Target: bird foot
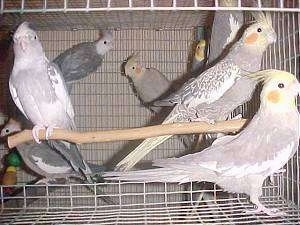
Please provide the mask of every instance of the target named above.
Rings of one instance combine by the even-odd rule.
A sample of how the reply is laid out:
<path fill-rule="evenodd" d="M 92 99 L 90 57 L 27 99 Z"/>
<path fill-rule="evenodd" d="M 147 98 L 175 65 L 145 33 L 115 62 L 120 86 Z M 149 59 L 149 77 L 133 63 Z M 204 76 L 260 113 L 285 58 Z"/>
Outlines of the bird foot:
<path fill-rule="evenodd" d="M 49 138 L 53 133 L 54 128 L 59 128 L 54 126 L 49 126 L 48 128 L 47 126 L 46 133 L 46 137 L 45 135 L 46 140 L 49 140 Z"/>
<path fill-rule="evenodd" d="M 286 172 L 286 169 L 280 169 L 276 171 L 273 173 L 277 174 Z"/>
<path fill-rule="evenodd" d="M 237 114 L 237 115 L 231 118 L 231 120 L 237 120 L 242 118 L 242 114 Z"/>
<path fill-rule="evenodd" d="M 272 208 L 268 208 L 261 206 L 263 207 L 258 207 L 255 209 L 250 209 L 245 211 L 245 213 L 249 214 L 253 214 L 264 213 L 270 216 L 284 216 L 288 214 L 284 212 L 279 210 L 280 209 Z"/>
<path fill-rule="evenodd" d="M 32 130 L 32 134 L 33 138 L 34 139 L 36 143 L 40 144 L 41 142 L 39 139 L 38 134 L 39 136 L 39 131 L 45 129 L 47 129 L 43 126 L 39 125 L 35 125 Z"/>

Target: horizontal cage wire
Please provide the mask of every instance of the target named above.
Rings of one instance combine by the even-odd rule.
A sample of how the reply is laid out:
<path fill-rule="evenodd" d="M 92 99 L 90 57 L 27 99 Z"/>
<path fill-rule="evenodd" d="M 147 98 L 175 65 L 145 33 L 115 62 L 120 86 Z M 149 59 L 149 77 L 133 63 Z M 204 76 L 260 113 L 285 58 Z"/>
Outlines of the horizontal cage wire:
<path fill-rule="evenodd" d="M 84 131 L 137 127 L 157 123 L 153 113 L 142 107 L 138 99 L 134 96 L 126 78 L 121 75 L 120 66 L 127 57 L 133 53 L 139 52 L 139 60 L 144 66 L 156 68 L 172 80 L 179 78 L 188 70 L 189 56 L 198 26 L 211 26 L 213 10 L 261 10 L 272 11 L 273 26 L 278 36 L 276 43 L 269 47 L 262 61 L 262 67 L 286 70 L 299 76 L 300 51 L 299 46 L 299 0 L 286 1 L 280 0 L 237 0 L 237 7 L 223 7 L 218 0 L 203 1 L 199 0 L 125 0 L 121 1 L 111 0 L 105 1 L 85 0 L 63 1 L 45 0 L 23 1 L 1 0 L 0 30 L 8 30 L 20 22 L 26 20 L 34 23 L 48 58 L 52 60 L 59 54 L 73 45 L 81 42 L 95 40 L 98 36 L 98 29 L 111 29 L 114 35 L 114 48 L 105 57 L 103 65 L 94 73 L 74 85 L 71 97 L 75 110 L 77 129 Z M 17 193 L 11 197 L 3 195 L 9 187 L 4 185 L 0 186 L 1 204 L 0 224 L 217 224 L 300 224 L 300 184 L 299 151 L 285 166 L 286 172 L 274 175 L 273 182 L 265 181 L 261 201 L 268 207 L 275 207 L 288 213 L 283 217 L 270 217 L 264 214 L 244 214 L 245 210 L 253 208 L 246 195 L 225 193 L 215 185 L 187 183 L 182 185 L 161 183 L 114 182 L 89 185 L 85 184 L 45 185 L 30 185 L 25 183 L 34 179 L 34 175 L 18 169 L 18 184 L 14 186 Z M 123 156 L 119 156 L 120 151 L 126 153 L 133 149 L 139 142 L 122 142 L 86 144 L 80 146 L 83 157 L 89 162 L 106 164 L 110 170 Z M 146 164 L 154 159 L 178 156 L 188 153 L 179 139 L 175 137 L 162 144 L 144 158 L 142 164 Z M 1 95 L 5 100 L 10 98 L 7 85 L 10 67 L 0 66 Z M 258 91 L 251 102 L 240 107 L 235 113 L 254 114 L 260 101 Z M 98 186 L 118 204 L 108 204 L 103 202 L 101 194 L 95 192 Z M 0 150 L 1 157 L 8 152 L 2 144 Z M 13 63 L 13 56 L 9 54 L 5 64 Z M 9 107 L 1 101 L 1 108 Z"/>

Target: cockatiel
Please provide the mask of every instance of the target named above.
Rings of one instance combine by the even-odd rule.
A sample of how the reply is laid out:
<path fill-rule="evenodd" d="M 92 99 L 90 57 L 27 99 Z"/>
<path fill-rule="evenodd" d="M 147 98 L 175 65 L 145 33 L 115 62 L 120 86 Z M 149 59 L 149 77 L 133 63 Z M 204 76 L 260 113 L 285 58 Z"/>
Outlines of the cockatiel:
<path fill-rule="evenodd" d="M 63 79 L 60 70 L 54 64 L 49 62 L 45 55 L 41 44 L 35 31 L 30 28 L 28 23 L 24 22 L 19 26 L 14 35 L 14 49 L 15 57 L 13 69 L 9 81 L 9 86 L 12 98 L 19 109 L 34 125 L 32 132 L 34 138 L 39 144 L 38 131 L 46 128 L 46 139 L 50 136 L 54 128 L 70 129 L 72 130 L 76 129 L 74 121 L 74 110 Z M 77 145 L 58 141 L 48 141 L 52 148 L 54 148 L 67 160 L 74 171 L 81 173 L 86 177 L 87 182 L 93 183 L 90 174 L 93 173 L 81 155 Z M 60 147 L 62 142 L 65 147 Z"/>
<path fill-rule="evenodd" d="M 71 166 L 69 162 L 55 149 L 51 147 L 46 143 L 37 144 L 35 143 L 26 143 L 19 145 L 16 147 L 22 158 L 27 167 L 39 176 L 44 178 L 39 183 L 44 181 L 46 182 L 60 178 L 66 178 L 64 179 L 74 178 L 78 178 L 84 181 L 85 177 L 79 171 L 75 171 Z M 103 166 L 87 163 L 91 169 L 92 172 L 91 175 L 96 174 L 101 174 L 105 169 Z M 67 148 L 63 143 L 59 143 L 61 148 Z M 74 147 L 74 145 L 70 147 Z"/>
<path fill-rule="evenodd" d="M 99 39 L 93 42 L 88 42 L 80 43 L 68 49 L 55 58 L 53 61 L 60 69 L 67 84 L 69 85 L 73 82 L 84 78 L 91 73 L 96 71 L 98 67 L 102 65 L 105 54 L 111 50 L 113 46 L 113 37 L 111 33 L 107 31 L 104 31 Z"/>
<path fill-rule="evenodd" d="M 197 44 L 195 49 L 195 53 L 193 59 L 192 67 L 191 72 L 196 72 L 202 69 L 205 69 L 202 67 L 204 67 L 206 55 L 206 41 L 203 39 L 201 39 Z"/>
<path fill-rule="evenodd" d="M 214 19 L 212 27 L 210 44 L 209 47 L 208 64 L 212 63 L 218 58 L 228 52 L 228 46 L 234 42 L 237 38 L 237 34 L 244 22 L 243 11 L 225 11 L 219 10 L 214 12 Z M 237 0 L 220 0 L 219 2 L 221 7 L 233 7 L 237 6 Z"/>
<path fill-rule="evenodd" d="M 242 87 L 246 87 L 250 86 L 253 88 L 247 93 L 242 93 L 243 97 L 237 96 L 237 107 L 241 101 L 238 100 L 242 99 L 250 99 L 257 82 L 245 76 L 253 70 L 254 72 L 259 69 L 262 56 L 267 47 L 276 40 L 276 34 L 272 27 L 271 20 L 268 16 L 266 18 L 263 13 L 256 14 L 257 20 L 244 31 L 243 35 L 239 41 L 233 45 L 229 53 L 220 61 L 217 64 L 198 75 L 198 77 L 187 82 L 183 86 L 179 91 L 173 94 L 169 98 L 160 101 L 155 104 L 157 106 L 175 105 L 174 109 L 165 120 L 162 124 L 177 122 L 201 121 L 214 122 L 214 120 L 210 120 L 199 114 L 200 108 L 203 104 L 212 104 L 222 98 L 222 96 L 230 91 L 232 87 L 238 84 Z M 143 142 L 132 152 L 128 155 L 118 164 L 116 169 L 127 170 L 131 168 L 148 153 L 157 146 L 171 137 L 172 135 L 149 138 Z M 239 89 L 236 95 L 241 94 L 241 89 Z"/>
<path fill-rule="evenodd" d="M 235 193 L 247 193 L 250 197 L 250 201 L 258 207 L 251 212 L 256 213 L 263 212 L 269 215 L 280 215 L 284 214 L 276 209 L 267 208 L 260 203 L 259 198 L 262 194 L 262 186 L 265 179 L 272 174 L 278 172 L 297 151 L 299 143 L 299 113 L 296 106 L 295 97 L 300 93 L 300 85 L 295 76 L 285 71 L 271 70 L 257 72 L 253 76 L 264 80 L 264 86 L 260 96 L 261 104 L 259 110 L 248 125 L 239 134 L 232 136 L 225 136 L 218 139 L 212 145 L 203 151 L 178 158 L 163 159 L 154 161 L 153 165 L 160 168 L 147 170 L 123 172 L 108 172 L 103 175 L 109 180 L 122 180 L 152 182 L 170 182 L 183 183 L 197 181 L 206 181 L 215 183 L 228 192 Z"/>
<path fill-rule="evenodd" d="M 21 122 L 18 121 L 12 118 L 11 117 L 2 129 L 0 133 L 0 137 L 4 137 L 14 133 L 19 132 L 22 130 L 22 126 Z"/>
<path fill-rule="evenodd" d="M 160 97 L 170 89 L 171 83 L 161 72 L 154 68 L 146 68 L 141 66 L 137 61 L 137 54 L 133 54 L 135 55 L 130 56 L 124 66 L 124 71 L 126 76 L 131 80 L 133 84 L 133 88 L 136 93 L 137 97 L 138 97 L 144 106 L 149 106 L 152 111 L 158 112 L 160 108 L 158 107 L 151 106 L 152 102 Z"/>

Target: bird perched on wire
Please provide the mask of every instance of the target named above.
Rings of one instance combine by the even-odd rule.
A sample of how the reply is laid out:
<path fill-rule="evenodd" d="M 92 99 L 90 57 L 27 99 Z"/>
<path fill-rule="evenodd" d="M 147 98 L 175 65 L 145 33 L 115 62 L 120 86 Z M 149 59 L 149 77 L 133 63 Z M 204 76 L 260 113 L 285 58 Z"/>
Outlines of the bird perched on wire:
<path fill-rule="evenodd" d="M 206 41 L 204 39 L 200 39 L 196 46 L 194 55 L 192 64 L 191 73 L 196 72 L 205 68 L 203 68 L 205 64 L 206 54 Z"/>
<path fill-rule="evenodd" d="M 163 124 L 177 122 L 202 121 L 213 123 L 215 121 L 200 115 L 199 106 L 206 104 L 210 105 L 219 100 L 229 90 L 238 83 L 244 88 L 244 82 L 251 84 L 253 87 L 249 93 L 244 93 L 244 89 L 239 89 L 235 95 L 243 95 L 243 97 L 237 97 L 238 100 L 228 99 L 235 102 L 237 107 L 242 102 L 241 99 L 248 99 L 252 94 L 255 88 L 256 82 L 244 77 L 252 70 L 257 71 L 259 68 L 262 56 L 267 47 L 276 40 L 276 34 L 272 27 L 271 21 L 269 17 L 265 17 L 263 13 L 256 14 L 257 21 L 252 24 L 244 31 L 243 35 L 239 41 L 233 45 L 229 53 L 220 61 L 212 67 L 199 74 L 197 78 L 189 80 L 180 90 L 164 100 L 159 101 L 154 105 L 158 106 L 175 105 L 174 109 L 164 121 Z M 116 169 L 127 170 L 131 168 L 148 153 L 157 146 L 171 137 L 171 134 L 166 136 L 156 137 L 147 139 L 121 161 L 117 165 Z M 253 65 L 259 67 L 253 69 Z M 241 78 L 243 82 L 240 82 Z"/>
<path fill-rule="evenodd" d="M 95 72 L 100 65 L 101 67 L 105 54 L 111 50 L 113 46 L 113 37 L 111 33 L 107 31 L 103 31 L 105 32 L 100 33 L 100 38 L 93 42 L 86 42 L 80 43 L 71 47 L 71 48 L 66 50 L 55 58 L 53 61 L 60 69 L 67 84 L 69 89 L 71 83 L 78 80 L 82 79 L 86 77 L 91 73 Z"/>
<path fill-rule="evenodd" d="M 76 128 L 74 120 L 74 110 L 69 96 L 60 70 L 46 58 L 43 48 L 35 31 L 29 27 L 28 23 L 24 21 L 17 29 L 14 35 L 14 49 L 15 57 L 13 69 L 9 81 L 9 87 L 13 100 L 19 109 L 34 125 L 32 132 L 34 140 L 39 144 L 38 134 L 39 130 L 46 129 L 46 140 L 50 136 L 54 128 L 58 128 L 74 130 Z M 82 174 L 86 179 L 86 183 L 93 183 L 91 176 L 92 172 L 89 166 L 81 156 L 78 146 L 74 144 L 61 141 L 48 141 L 51 147 L 61 154 L 67 160 L 74 171 Z M 62 147 L 62 142 L 65 147 Z"/>
<path fill-rule="evenodd" d="M 278 172 L 298 150 L 299 140 L 299 113 L 297 109 L 295 98 L 300 92 L 300 85 L 295 76 L 285 71 L 271 70 L 267 70 L 258 72 L 250 75 L 264 80 L 264 86 L 260 96 L 261 104 L 259 110 L 248 125 L 239 134 L 232 136 L 225 136 L 218 139 L 212 145 L 203 151 L 178 158 L 163 159 L 154 161 L 153 166 L 162 168 L 146 170 L 122 172 L 108 172 L 103 175 L 110 180 L 123 180 L 153 182 L 170 182 L 183 183 L 197 181 L 206 181 L 215 183 L 228 192 L 235 193 L 247 193 L 250 197 L 250 201 L 258 207 L 251 212 L 256 213 L 263 212 L 269 215 L 284 215 L 276 209 L 267 208 L 258 200 L 262 193 L 262 186 L 265 179 L 272 174 Z"/>
<path fill-rule="evenodd" d="M 137 96 L 144 106 L 149 107 L 152 111 L 157 112 L 160 110 L 160 107 L 156 107 L 151 105 L 152 102 L 156 100 L 164 94 L 170 89 L 171 83 L 161 72 L 154 68 L 146 68 L 141 65 L 137 62 L 138 54 L 134 54 L 129 57 L 124 65 L 124 71 L 125 75 L 129 78 L 132 83 L 133 90 Z"/>

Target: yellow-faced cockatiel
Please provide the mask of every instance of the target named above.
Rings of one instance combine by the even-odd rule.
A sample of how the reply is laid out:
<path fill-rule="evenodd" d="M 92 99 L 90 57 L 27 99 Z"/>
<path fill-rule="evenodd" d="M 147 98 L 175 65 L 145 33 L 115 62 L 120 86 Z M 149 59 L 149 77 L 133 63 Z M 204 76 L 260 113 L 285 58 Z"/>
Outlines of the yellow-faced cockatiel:
<path fill-rule="evenodd" d="M 103 175 L 110 180 L 122 180 L 152 182 L 169 182 L 182 183 L 198 181 L 206 181 L 215 183 L 228 192 L 235 193 L 247 193 L 250 197 L 250 201 L 258 207 L 251 212 L 263 212 L 269 215 L 280 215 L 284 214 L 276 209 L 267 208 L 260 203 L 259 198 L 262 194 L 262 186 L 265 179 L 269 176 L 279 171 L 298 150 L 299 134 L 299 113 L 296 106 L 295 97 L 300 93 L 300 85 L 295 76 L 285 71 L 273 70 L 259 71 L 258 73 L 249 75 L 264 80 L 264 85 L 260 96 L 261 104 L 259 110 L 250 122 L 239 134 L 232 136 L 224 136 L 216 140 L 211 146 L 200 152 L 194 154 L 190 154 L 179 158 L 174 158 L 155 160 L 152 166 L 161 167 L 161 168 L 146 170 L 122 172 L 108 172 Z"/>

